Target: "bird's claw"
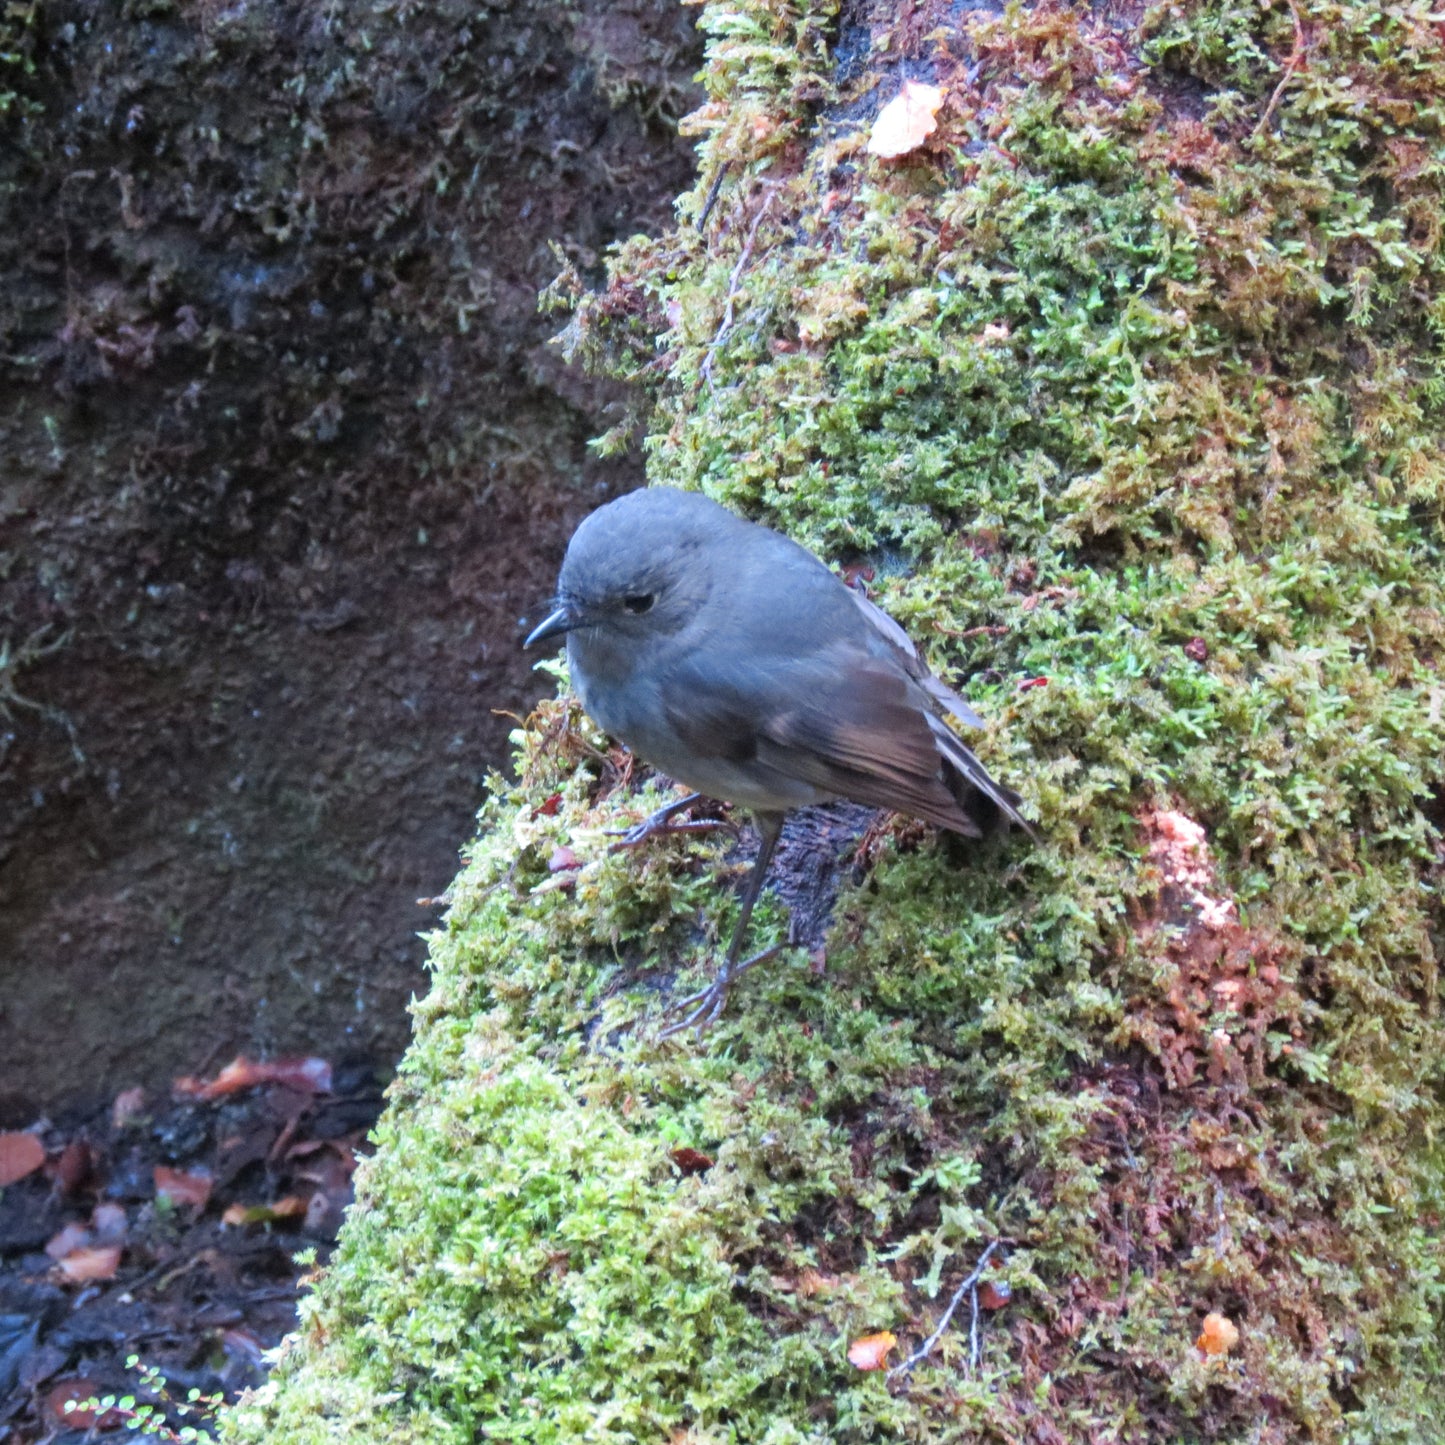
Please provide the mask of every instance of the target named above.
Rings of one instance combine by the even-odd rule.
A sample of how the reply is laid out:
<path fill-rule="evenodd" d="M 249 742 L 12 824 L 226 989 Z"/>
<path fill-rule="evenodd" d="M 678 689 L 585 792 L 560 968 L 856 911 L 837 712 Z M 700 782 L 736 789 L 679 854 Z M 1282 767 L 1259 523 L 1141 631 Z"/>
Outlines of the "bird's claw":
<path fill-rule="evenodd" d="M 658 1032 L 657 1039 L 663 1041 L 691 1028 L 696 1030 L 696 1038 L 700 1040 L 703 1033 L 721 1017 L 732 985 L 742 973 L 777 956 L 787 945 L 779 944 L 761 952 L 723 971 L 705 988 L 671 1005 L 668 1012 L 675 1014 L 690 1010 Z"/>
<path fill-rule="evenodd" d="M 675 821 L 676 816 L 699 801 L 699 796 L 695 795 L 658 809 L 640 822 L 627 829 L 608 830 L 608 835 L 618 839 L 610 845 L 609 852 L 616 852 L 636 847 L 654 837 L 672 834 L 688 834 L 709 832 L 723 829 L 736 833 L 737 827 L 725 819 L 690 819 L 686 821 Z"/>

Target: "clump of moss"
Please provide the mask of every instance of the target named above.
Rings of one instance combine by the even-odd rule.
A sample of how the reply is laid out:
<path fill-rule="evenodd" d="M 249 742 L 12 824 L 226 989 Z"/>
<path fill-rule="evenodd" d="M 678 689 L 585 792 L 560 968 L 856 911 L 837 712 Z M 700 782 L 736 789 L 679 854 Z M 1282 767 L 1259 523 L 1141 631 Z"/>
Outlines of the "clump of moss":
<path fill-rule="evenodd" d="M 768 519 L 830 555 L 870 554 L 884 600 L 992 719 L 980 751 L 1026 794 L 1047 841 L 968 856 L 895 838 L 839 906 L 821 978 L 795 957 L 749 979 L 703 1051 L 653 1045 L 635 1024 L 729 914 L 706 884 L 717 847 L 688 842 L 622 862 L 604 853 L 601 827 L 638 803 L 617 784 L 620 759 L 558 702 L 521 734 L 523 781 L 498 790 L 434 955 L 438 977 L 361 1206 L 310 1311 L 314 1335 L 240 1433 L 337 1438 L 321 1402 L 337 1371 L 356 1373 L 384 1438 L 823 1440 L 1429 1441 L 1442 1414 L 1442 1038 L 1438 982 L 1442 717 L 1441 355 L 1445 281 L 1439 189 L 1445 69 L 1434 23 L 1415 7 L 1196 0 L 1118 19 L 1057 4 L 873 23 L 870 63 L 831 78 L 778 58 L 822 11 L 753 0 L 714 8 L 700 181 L 675 232 L 619 250 L 607 292 L 580 300 L 571 342 L 648 386 L 650 470 Z M 996 1239 L 1014 1303 L 986 1321 L 978 1363 L 957 1329 L 903 1382 L 858 1374 L 844 1358 L 849 1339 L 885 1327 L 916 1344 L 986 1243 Z M 864 155 L 867 122 L 900 74 L 927 74 L 950 95 L 937 135 L 894 165 Z M 1204 1354 L 1194 1337 L 1210 1311 L 1240 1328 L 1232 1354 Z M 548 862 L 564 844 L 580 859 L 570 891 L 549 884 Z M 702 1176 L 674 1178 L 673 1145 L 715 1157 Z M 863 17 L 844 11 L 835 43 L 856 53 Z"/>
<path fill-rule="evenodd" d="M 0 21 L 0 120 L 15 114 L 25 115 L 37 109 L 36 102 L 28 94 L 35 71 L 34 58 L 34 36 L 38 0 L 29 3 L 11 3 Z"/>

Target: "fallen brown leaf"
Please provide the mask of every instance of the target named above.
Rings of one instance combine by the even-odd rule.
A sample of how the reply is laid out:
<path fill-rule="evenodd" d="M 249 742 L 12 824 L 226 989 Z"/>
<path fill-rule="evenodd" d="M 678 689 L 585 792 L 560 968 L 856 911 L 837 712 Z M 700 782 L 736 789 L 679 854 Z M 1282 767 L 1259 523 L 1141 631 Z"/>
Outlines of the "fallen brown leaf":
<path fill-rule="evenodd" d="M 35 1135 L 25 1132 L 0 1132 L 0 1188 L 16 1182 L 38 1169 L 45 1161 L 45 1150 L 39 1139 Z"/>
<path fill-rule="evenodd" d="M 286 1059 L 269 1062 L 257 1061 L 238 1056 L 208 1083 L 192 1077 L 176 1078 L 173 1087 L 176 1094 L 206 1100 L 219 1098 L 242 1089 L 268 1083 L 279 1083 L 303 1093 L 330 1092 L 332 1084 L 331 1066 L 328 1061 L 315 1057 Z"/>
<path fill-rule="evenodd" d="M 75 1283 L 114 1278 L 121 1259 L 122 1249 L 121 1245 L 83 1245 L 67 1254 L 57 1262 L 57 1269 L 66 1280 Z"/>
<path fill-rule="evenodd" d="M 120 1411 L 113 1407 L 102 1412 L 97 1408 L 85 1408 L 83 1402 L 100 1399 L 106 1392 L 100 1383 L 87 1377 L 72 1377 L 53 1386 L 45 1395 L 46 1407 L 56 1420 L 75 1429 L 114 1430 L 125 1422 Z"/>
<path fill-rule="evenodd" d="M 712 1167 L 715 1161 L 711 1156 L 689 1147 L 683 1146 L 670 1151 L 669 1156 L 682 1175 L 687 1176 L 703 1173 Z"/>
<path fill-rule="evenodd" d="M 158 1164 L 153 1170 L 154 1184 L 157 1196 L 176 1206 L 192 1206 L 203 1210 L 209 1200 L 213 1184 L 211 1176 L 201 1171 L 189 1172 L 176 1170 Z"/>
<path fill-rule="evenodd" d="M 72 1139 L 66 1144 L 54 1165 L 53 1178 L 61 1193 L 68 1196 L 74 1196 L 89 1179 L 92 1172 L 94 1161 L 89 1145 L 83 1139 Z"/>
<path fill-rule="evenodd" d="M 305 1216 L 308 1208 L 308 1200 L 293 1195 L 284 1197 L 270 1204 L 258 1205 L 232 1204 L 223 1213 L 222 1222 L 233 1227 L 272 1223 L 277 1221 Z"/>
<path fill-rule="evenodd" d="M 985 1281 L 978 1286 L 978 1301 L 981 1308 L 991 1310 L 1003 1308 L 1011 1301 L 1012 1295 L 1011 1286 L 1003 1281 Z"/>

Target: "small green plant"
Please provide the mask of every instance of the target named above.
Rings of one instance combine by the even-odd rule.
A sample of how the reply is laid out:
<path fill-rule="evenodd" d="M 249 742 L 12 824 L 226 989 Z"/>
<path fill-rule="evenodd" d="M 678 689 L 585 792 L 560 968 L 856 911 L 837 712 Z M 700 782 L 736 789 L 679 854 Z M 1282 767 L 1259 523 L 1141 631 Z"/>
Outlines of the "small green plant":
<path fill-rule="evenodd" d="M 0 9 L 0 119 L 11 114 L 34 114 L 40 108 L 23 93 L 23 88 L 35 71 L 33 55 L 38 0 L 21 3 L 16 0 L 11 0 Z"/>
<path fill-rule="evenodd" d="M 118 1425 L 147 1437 L 183 1445 L 214 1439 L 210 1426 L 223 1401 L 221 1394 L 206 1394 L 196 1388 L 189 1389 L 183 1402 L 170 1392 L 168 1380 L 153 1366 L 142 1364 L 138 1356 L 133 1354 L 126 1358 L 126 1369 L 135 1371 L 138 1377 L 138 1390 L 154 1397 L 151 1401 L 140 1400 L 137 1394 L 109 1395 L 65 1402 L 65 1414 L 84 1412 L 89 1420 L 97 1421 L 108 1416 Z M 198 1423 L 173 1423 L 193 1416 Z"/>

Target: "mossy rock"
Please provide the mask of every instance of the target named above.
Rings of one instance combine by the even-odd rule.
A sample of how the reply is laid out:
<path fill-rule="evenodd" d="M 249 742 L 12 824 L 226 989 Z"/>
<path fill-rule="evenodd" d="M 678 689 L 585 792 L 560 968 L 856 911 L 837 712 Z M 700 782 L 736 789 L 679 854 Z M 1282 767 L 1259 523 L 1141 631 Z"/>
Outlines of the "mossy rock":
<path fill-rule="evenodd" d="M 1442 1034 L 1435 948 L 1441 932 L 1442 616 L 1445 36 L 1424 5 L 1182 3 L 1137 9 L 915 7 L 906 16 L 775 0 L 706 6 L 711 43 L 699 182 L 672 234 L 623 247 L 603 294 L 574 293 L 573 349 L 640 384 L 651 472 L 769 520 L 838 561 L 870 560 L 880 596 L 991 721 L 979 753 L 1026 796 L 1045 840 L 969 852 L 902 825 L 873 831 L 821 952 L 796 951 L 747 977 L 703 1048 L 654 1041 L 669 991 L 706 967 L 737 906 L 716 884 L 727 843 L 691 840 L 615 856 L 604 833 L 656 801 L 565 698 L 518 732 L 520 783 L 499 781 L 432 952 L 436 980 L 339 1248 L 272 1383 L 229 1416 L 227 1438 L 308 1441 L 1436 1441 L 1442 1430 Z M 962 1308 L 907 1375 L 855 1369 L 849 1343 L 883 1329 L 914 1350 L 992 1241 L 996 1309 Z M 866 153 L 870 122 L 907 76 L 945 91 L 936 131 L 896 161 Z M 1196 1344 L 1209 1313 L 1238 1328 L 1231 1350 Z"/>

